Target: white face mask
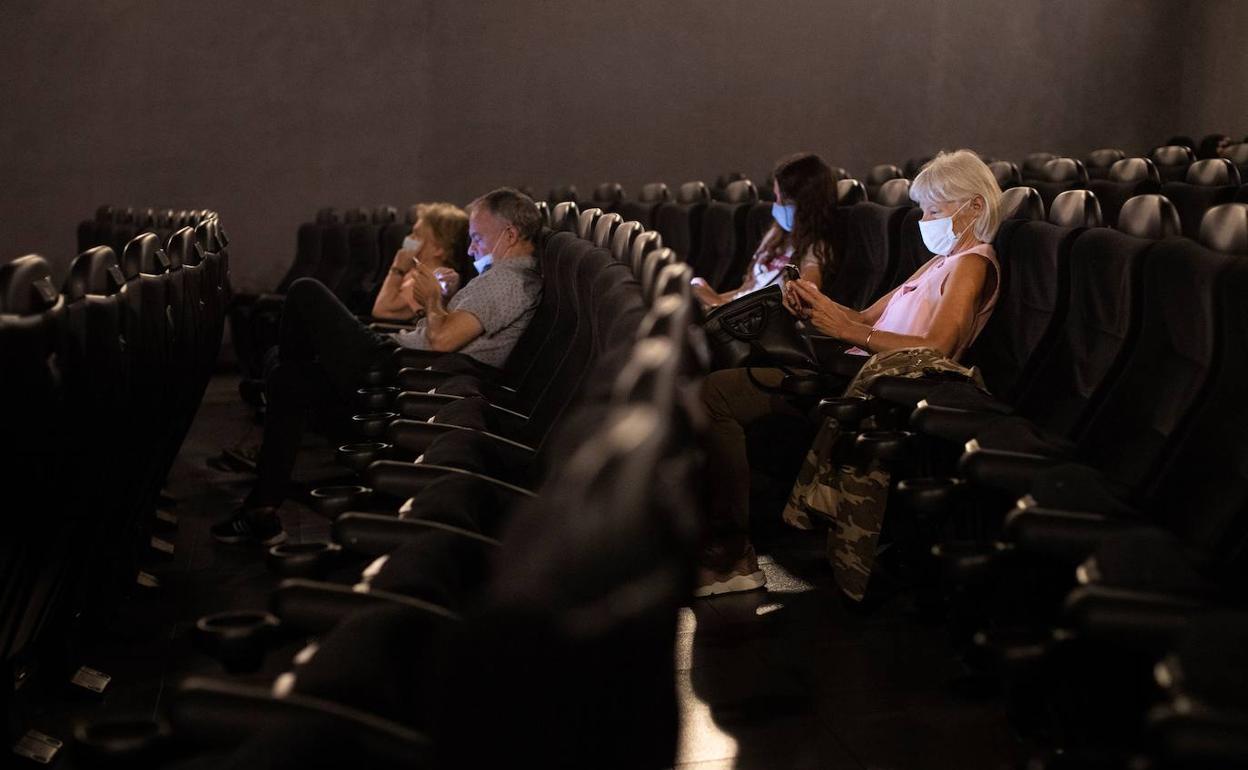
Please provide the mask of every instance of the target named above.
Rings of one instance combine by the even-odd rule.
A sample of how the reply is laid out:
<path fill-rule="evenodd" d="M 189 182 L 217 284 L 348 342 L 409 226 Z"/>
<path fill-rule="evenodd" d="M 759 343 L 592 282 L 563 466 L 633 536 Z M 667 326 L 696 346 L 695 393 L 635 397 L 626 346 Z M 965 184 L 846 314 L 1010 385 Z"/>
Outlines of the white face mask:
<path fill-rule="evenodd" d="M 958 240 L 966 230 L 961 233 L 955 233 L 953 226 L 953 217 L 970 203 L 969 199 L 949 216 L 926 221 L 920 220 L 919 225 L 922 238 L 927 249 L 933 254 L 947 256 L 956 244 Z"/>
<path fill-rule="evenodd" d="M 423 241 L 419 238 L 409 234 L 403 241 L 402 249 L 418 253 L 423 247 Z"/>

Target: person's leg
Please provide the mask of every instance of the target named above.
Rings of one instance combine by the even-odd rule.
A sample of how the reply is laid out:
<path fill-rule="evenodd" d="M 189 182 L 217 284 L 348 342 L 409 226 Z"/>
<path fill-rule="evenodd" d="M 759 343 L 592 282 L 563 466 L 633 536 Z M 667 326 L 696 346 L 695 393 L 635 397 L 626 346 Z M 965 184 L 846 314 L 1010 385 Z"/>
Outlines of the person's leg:
<path fill-rule="evenodd" d="M 336 388 L 346 397 L 353 393 L 364 373 L 377 362 L 379 355 L 394 346 L 388 338 L 371 330 L 352 313 L 326 286 L 315 279 L 303 278 L 292 283 L 285 299 L 279 337 L 279 355 L 282 362 L 315 361 L 320 363 Z"/>
<path fill-rule="evenodd" d="M 800 415 L 800 411 L 783 396 L 763 389 L 779 386 L 785 374 L 779 369 L 723 369 L 712 373 L 704 381 L 703 397 L 708 417 L 707 446 L 709 523 L 710 544 L 703 557 L 704 567 L 711 572 L 723 575 L 748 569 L 752 574 L 757 568 L 749 538 L 750 469 L 747 456 L 745 428 L 754 421 L 772 414 Z"/>

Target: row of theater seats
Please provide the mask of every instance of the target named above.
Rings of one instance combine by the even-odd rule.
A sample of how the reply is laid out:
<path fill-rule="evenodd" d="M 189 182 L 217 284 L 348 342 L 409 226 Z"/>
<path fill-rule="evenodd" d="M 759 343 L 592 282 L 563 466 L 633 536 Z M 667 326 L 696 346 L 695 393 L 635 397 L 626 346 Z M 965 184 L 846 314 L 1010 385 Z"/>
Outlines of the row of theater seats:
<path fill-rule="evenodd" d="M 274 546 L 269 565 L 286 578 L 272 596 L 270 612 L 234 612 L 205 617 L 196 625 L 199 644 L 239 678 L 194 678 L 182 684 L 169 713 L 179 745 L 215 767 L 296 766 L 310 756 L 372 767 L 500 766 L 519 757 L 548 766 L 669 767 L 674 757 L 677 720 L 672 661 L 677 608 L 691 592 L 700 527 L 701 472 L 695 395 L 708 358 L 696 324 L 689 270 L 636 223 L 567 203 L 556 206 L 536 245 L 544 292 L 532 320 L 499 375 L 487 375 L 467 356 L 402 349 L 361 382 L 355 440 L 338 448 L 338 457 L 365 482 L 314 489 L 318 510 L 333 518 L 333 543 Z M 267 686 L 247 677 L 268 653 L 290 656 L 290 669 Z"/>
<path fill-rule="evenodd" d="M 907 578 L 928 608 L 947 614 L 969 664 L 986 679 L 1003 681 L 1014 726 L 1040 747 L 1036 767 L 1231 767 L 1245 763 L 1244 727 L 1248 720 L 1248 491 L 1248 424 L 1239 402 L 1248 374 L 1248 333 L 1243 298 L 1248 287 L 1248 205 L 1229 202 L 1206 211 L 1196 239 L 1180 235 L 1179 213 L 1167 197 L 1139 195 L 1123 204 L 1115 227 L 1101 227 L 1088 190 L 1059 194 L 1046 221 L 1028 213 L 1040 211 L 1038 192 L 1026 192 L 1036 202 L 1003 224 L 995 242 L 1004 272 L 998 308 L 965 359 L 980 368 L 993 396 L 965 384 L 881 378 L 868 399 L 824 398 L 818 410 L 852 433 L 870 415 L 878 425 L 853 437 L 852 463 L 880 462 L 893 473 L 885 537 L 895 543 L 891 566 Z M 806 380 L 787 383 L 795 390 L 833 394 L 835 388 Z M 845 374 L 859 362 L 843 360 Z"/>
<path fill-rule="evenodd" d="M 211 214 L 173 231 L 165 242 L 152 232 L 134 236 L 118 254 L 108 245 L 89 248 L 74 259 L 63 282 L 57 283 L 47 260 L 37 255 L 21 256 L 0 267 L 0 420 L 7 436 L 0 454 L 0 484 L 6 495 L 5 537 L 0 538 L 0 661 L 11 682 L 69 682 L 83 644 L 102 628 L 120 599 L 137 585 L 152 585 L 152 577 L 139 571 L 169 545 L 156 536 L 172 517 L 156 513 L 162 486 L 197 410 L 217 358 L 229 296 L 228 241 L 217 217 Z M 12 727 L 14 687 L 3 687 L 6 727 Z"/>
<path fill-rule="evenodd" d="M 103 205 L 97 209 L 94 218 L 80 221 L 77 231 L 78 254 L 96 246 L 110 246 L 116 254 L 122 254 L 126 246 L 134 237 L 147 232 L 156 234 L 160 243 L 165 244 L 176 230 L 182 227 L 197 227 L 201 222 L 218 217 L 216 212 L 208 210 L 178 210 L 154 207 L 118 207 Z"/>

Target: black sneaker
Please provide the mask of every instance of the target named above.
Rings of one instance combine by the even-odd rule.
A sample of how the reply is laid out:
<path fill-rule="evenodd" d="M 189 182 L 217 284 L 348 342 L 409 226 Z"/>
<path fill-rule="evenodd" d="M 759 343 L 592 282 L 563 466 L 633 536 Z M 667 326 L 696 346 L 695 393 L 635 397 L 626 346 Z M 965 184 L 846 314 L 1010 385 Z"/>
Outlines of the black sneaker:
<path fill-rule="evenodd" d="M 212 535 L 217 541 L 230 544 L 253 541 L 269 547 L 286 541 L 287 537 L 275 508 L 260 508 L 251 510 L 239 509 L 231 518 L 214 525 L 210 530 Z"/>

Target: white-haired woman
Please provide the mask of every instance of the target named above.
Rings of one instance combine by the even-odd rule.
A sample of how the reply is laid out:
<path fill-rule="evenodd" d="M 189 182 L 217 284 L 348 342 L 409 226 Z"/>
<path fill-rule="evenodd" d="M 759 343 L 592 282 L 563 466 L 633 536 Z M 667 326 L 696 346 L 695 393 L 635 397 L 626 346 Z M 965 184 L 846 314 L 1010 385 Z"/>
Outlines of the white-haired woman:
<path fill-rule="evenodd" d="M 934 256 L 906 280 L 865 310 L 857 311 L 834 302 L 808 281 L 792 281 L 786 285 L 785 306 L 818 332 L 850 344 L 848 352 L 870 357 L 846 393 L 863 393 L 871 377 L 885 373 L 917 376 L 932 370 L 960 371 L 957 360 L 980 332 L 996 304 L 1001 271 L 991 242 L 1000 220 L 1000 189 L 989 169 L 973 151 L 961 150 L 939 155 L 924 166 L 911 185 L 911 196 L 923 210 L 920 227 L 924 243 Z M 704 555 L 698 596 L 760 588 L 766 585 L 748 536 L 749 473 L 744 430 L 751 422 L 774 413 L 799 413 L 786 399 L 757 386 L 778 386 L 784 374 L 776 369 L 714 371 L 707 379 L 702 395 L 710 418 L 709 455 L 717 476 L 710 490 L 711 541 Z M 837 520 L 852 519 L 857 527 L 865 521 L 882 519 L 883 494 L 870 494 L 871 489 L 887 491 L 888 476 L 876 470 L 862 478 L 828 479 L 829 457 L 823 454 L 837 443 L 827 435 L 835 426 L 824 427 L 804 466 L 784 514 L 789 523 L 804 524 L 810 512 L 818 512 Z M 830 530 L 829 551 L 843 590 L 859 599 L 863 595 L 878 536 L 878 525 L 870 537 L 855 537 L 851 543 L 834 543 L 844 526 Z M 851 487 L 840 494 L 834 490 L 838 482 Z"/>

